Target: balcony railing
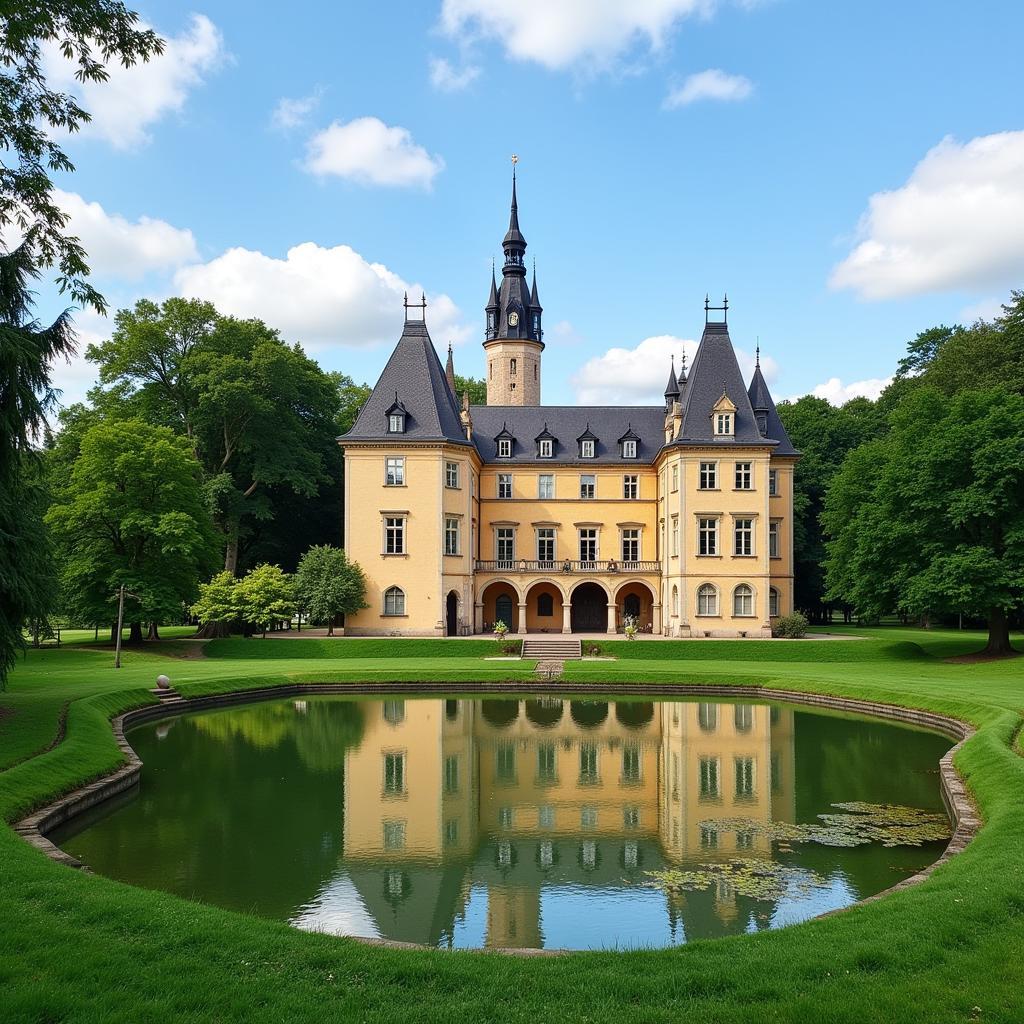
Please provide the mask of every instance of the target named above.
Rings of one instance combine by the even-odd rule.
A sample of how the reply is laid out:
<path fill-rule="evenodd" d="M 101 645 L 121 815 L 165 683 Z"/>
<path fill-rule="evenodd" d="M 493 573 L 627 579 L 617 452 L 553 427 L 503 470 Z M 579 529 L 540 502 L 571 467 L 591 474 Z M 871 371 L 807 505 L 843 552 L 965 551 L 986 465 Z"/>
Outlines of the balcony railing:
<path fill-rule="evenodd" d="M 481 572 L 534 573 L 538 572 L 570 574 L 625 573 L 660 573 L 660 563 L 656 561 L 588 560 L 532 560 L 522 559 L 500 560 L 478 560 L 475 564 L 476 571 Z"/>

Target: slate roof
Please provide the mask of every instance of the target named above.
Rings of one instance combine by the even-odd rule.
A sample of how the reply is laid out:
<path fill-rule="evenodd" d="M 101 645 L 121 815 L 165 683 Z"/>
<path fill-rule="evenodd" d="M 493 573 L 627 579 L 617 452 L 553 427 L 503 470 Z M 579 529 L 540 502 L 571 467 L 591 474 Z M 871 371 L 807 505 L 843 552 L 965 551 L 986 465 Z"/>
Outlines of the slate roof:
<path fill-rule="evenodd" d="M 714 445 L 718 448 L 744 444 L 776 444 L 774 438 L 761 436 L 733 348 L 726 323 L 722 322 L 707 323 L 682 396 L 683 414 L 679 432 L 673 443 L 684 445 Z M 734 430 L 732 437 L 717 437 L 712 434 L 712 411 L 724 393 L 736 407 Z"/>
<path fill-rule="evenodd" d="M 579 466 L 611 464 L 625 466 L 652 462 L 663 445 L 665 412 L 662 407 L 543 406 L 530 407 L 488 406 L 473 405 L 470 410 L 473 424 L 473 439 L 484 461 L 503 464 L 538 463 L 570 464 Z M 552 459 L 538 459 L 534 441 L 546 427 L 557 440 Z M 515 436 L 516 442 L 511 459 L 497 458 L 495 439 L 504 427 Z M 637 459 L 622 458 L 619 453 L 618 439 L 631 429 L 639 438 Z M 587 429 L 588 425 L 597 439 L 594 459 L 579 457 L 576 441 Z"/>
<path fill-rule="evenodd" d="M 773 453 L 777 455 L 796 455 L 800 454 L 793 445 L 782 423 L 758 364 L 755 370 L 748 393 L 749 400 L 755 411 L 763 410 L 767 412 L 767 437 L 777 440 L 778 444 Z"/>
<path fill-rule="evenodd" d="M 457 402 L 450 388 L 424 322 L 419 320 L 406 320 L 400 339 L 371 394 L 360 411 L 351 430 L 339 440 L 384 440 L 389 438 L 406 440 L 449 441 L 468 445 L 460 420 Z M 387 434 L 387 410 L 397 399 L 406 409 L 406 431 L 400 435 Z"/>

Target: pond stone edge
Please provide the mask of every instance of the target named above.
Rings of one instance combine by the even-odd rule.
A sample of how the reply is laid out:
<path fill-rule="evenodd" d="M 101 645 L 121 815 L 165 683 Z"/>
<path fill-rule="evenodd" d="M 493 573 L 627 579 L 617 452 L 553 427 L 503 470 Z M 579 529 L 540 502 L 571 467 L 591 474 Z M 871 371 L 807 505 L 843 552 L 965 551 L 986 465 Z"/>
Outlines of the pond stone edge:
<path fill-rule="evenodd" d="M 536 692 L 527 680 L 503 682 L 453 683 L 296 683 L 176 700 L 170 703 L 149 705 L 123 713 L 111 720 L 114 738 L 127 764 L 107 775 L 70 792 L 15 823 L 13 828 L 24 840 L 57 863 L 88 872 L 87 866 L 55 845 L 47 836 L 57 827 L 138 784 L 143 763 L 125 737 L 126 731 L 140 724 L 188 712 L 309 694 L 360 695 L 392 695 L 396 693 L 491 694 Z M 562 682 L 545 684 L 544 693 L 585 697 L 589 693 L 604 696 L 690 697 L 699 696 L 750 698 L 851 712 L 925 728 L 958 742 L 939 760 L 940 790 L 947 812 L 954 825 L 953 836 L 940 857 L 917 873 L 880 892 L 818 917 L 829 917 L 849 911 L 925 881 L 941 865 L 964 849 L 981 828 L 981 816 L 954 764 L 955 757 L 977 730 L 967 722 L 934 712 L 873 701 L 765 687 L 731 685 L 659 684 L 654 691 L 650 684 L 588 684 Z M 527 957 L 562 956 L 582 950 L 507 948 L 444 950 L 455 953 L 495 953 Z M 437 951 L 438 947 L 386 939 L 355 936 L 338 936 L 367 945 L 391 949 Z"/>

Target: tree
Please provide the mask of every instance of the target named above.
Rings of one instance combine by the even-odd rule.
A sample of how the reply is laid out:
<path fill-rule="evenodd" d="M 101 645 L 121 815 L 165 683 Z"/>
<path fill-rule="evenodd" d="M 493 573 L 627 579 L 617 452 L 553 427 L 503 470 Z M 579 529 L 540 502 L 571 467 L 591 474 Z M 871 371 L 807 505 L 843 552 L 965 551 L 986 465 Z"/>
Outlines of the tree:
<path fill-rule="evenodd" d="M 115 398 L 131 402 L 147 419 L 168 423 L 187 437 L 205 472 L 207 490 L 225 546 L 224 568 L 237 572 L 240 544 L 252 534 L 253 524 L 274 519 L 274 489 L 309 499 L 333 481 L 326 467 L 330 458 L 338 459 L 333 422 L 338 400 L 336 383 L 296 346 L 290 346 L 262 322 L 220 316 L 208 302 L 171 298 L 159 306 L 146 300 L 117 314 L 115 332 L 108 341 L 89 347 L 86 355 L 99 365 L 100 382 L 108 389 L 94 396 L 101 402 Z"/>
<path fill-rule="evenodd" d="M 468 391 L 471 405 L 487 405 L 487 389 L 486 380 L 469 377 L 465 377 L 455 374 L 455 395 L 461 406 L 463 394 Z"/>
<path fill-rule="evenodd" d="M 919 333 L 907 346 L 907 355 L 899 361 L 895 379 L 899 380 L 908 377 L 919 375 L 933 363 L 944 344 L 957 334 L 963 333 L 964 328 L 958 325 L 951 328 L 941 325 Z"/>
<path fill-rule="evenodd" d="M 922 386 L 906 397 L 892 416 L 892 432 L 851 452 L 836 477 L 825 502 L 823 522 L 828 533 L 826 575 L 829 597 L 846 599 L 870 616 L 901 609 L 926 618 L 935 613 L 983 614 L 989 622 L 988 654 L 1011 654 L 1008 617 L 1024 603 L 1024 397 L 999 387 L 965 391 L 950 397 L 930 386 Z"/>
<path fill-rule="evenodd" d="M 352 613 L 368 606 L 365 602 L 366 581 L 364 572 L 357 563 L 349 561 L 344 550 L 326 545 L 312 547 L 302 556 L 295 578 L 295 593 L 298 604 L 315 624 L 327 623 L 329 636 L 333 635 L 334 621 L 338 616 Z"/>
<path fill-rule="evenodd" d="M 73 165 L 58 143 L 63 134 L 76 131 L 91 118 L 72 96 L 47 87 L 45 44 L 54 44 L 63 57 L 75 65 L 78 81 L 103 82 L 109 77 L 106 66 L 115 59 L 128 66 L 162 52 L 165 44 L 152 30 L 138 28 L 138 15 L 114 0 L 25 0 L 4 4 L 0 25 L 0 149 L 13 158 L 0 163 L 0 236 L 9 237 L 14 232 L 24 237 L 24 259 L 34 270 L 56 265 L 60 290 L 69 292 L 74 302 L 104 310 L 103 298 L 85 280 L 88 274 L 86 254 L 78 239 L 66 232 L 68 218 L 53 199 L 50 172 L 73 172 Z"/>
<path fill-rule="evenodd" d="M 262 564 L 253 569 L 237 582 L 235 589 L 239 612 L 246 622 L 261 627 L 264 639 L 269 626 L 273 623 L 291 618 L 295 610 L 294 585 L 292 579 L 276 565 Z"/>
<path fill-rule="evenodd" d="M 223 570 L 212 577 L 210 581 L 199 586 L 199 596 L 190 609 L 191 614 L 199 618 L 202 625 L 197 635 L 207 638 L 229 636 L 229 624 L 241 617 L 236 592 L 237 578 L 227 570 Z"/>
<path fill-rule="evenodd" d="M 58 490 L 45 519 L 63 556 L 62 583 L 69 612 L 81 623 L 114 622 L 117 588 L 123 585 L 135 595 L 126 601 L 126 618 L 131 624 L 133 640 L 142 640 L 141 623 L 167 621 L 195 598 L 197 580 L 208 574 L 215 551 L 215 538 L 197 464 L 186 440 L 166 429 L 135 420 L 98 423 L 82 437 L 80 453 L 65 485 Z"/>

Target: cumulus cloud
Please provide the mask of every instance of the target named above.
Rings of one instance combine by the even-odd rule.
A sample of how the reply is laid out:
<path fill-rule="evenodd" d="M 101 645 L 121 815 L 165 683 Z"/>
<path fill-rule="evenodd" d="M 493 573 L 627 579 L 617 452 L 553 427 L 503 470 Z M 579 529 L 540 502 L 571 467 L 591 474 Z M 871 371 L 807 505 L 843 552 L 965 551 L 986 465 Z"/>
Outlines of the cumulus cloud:
<path fill-rule="evenodd" d="M 444 58 L 432 58 L 429 63 L 429 75 L 432 86 L 436 89 L 443 92 L 457 92 L 466 88 L 480 76 L 481 68 L 476 65 L 466 65 L 457 69 L 451 62 Z"/>
<path fill-rule="evenodd" d="M 79 238 L 87 251 L 92 272 L 99 277 L 110 276 L 136 280 L 150 271 L 172 269 L 198 258 L 196 242 L 191 230 L 177 228 L 164 221 L 144 216 L 133 222 L 117 214 L 108 213 L 98 202 L 88 202 L 76 193 L 53 189 L 54 202 L 69 216 L 68 232 Z"/>
<path fill-rule="evenodd" d="M 395 343 L 401 331 L 403 316 L 402 299 L 405 292 L 418 298 L 422 286 L 407 282 L 380 263 L 371 263 L 349 246 L 322 247 L 309 241 L 290 248 L 283 260 L 244 248 L 231 248 L 211 261 L 181 268 L 174 277 L 180 295 L 211 300 L 220 312 L 248 318 L 254 316 L 279 329 L 287 340 L 298 342 L 311 351 L 332 346 L 363 347 Z M 440 347 L 450 340 L 458 344 L 470 335 L 455 304 L 446 294 L 428 295 L 427 323 L 434 341 Z"/>
<path fill-rule="evenodd" d="M 674 109 L 704 100 L 735 102 L 745 100 L 753 93 L 753 83 L 745 76 L 729 74 L 719 69 L 709 69 L 689 76 L 679 85 L 671 90 L 663 103 L 664 109 Z"/>
<path fill-rule="evenodd" d="M 875 378 L 862 380 L 844 384 L 839 377 L 832 377 L 827 381 L 814 387 L 808 394 L 824 399 L 836 406 L 840 406 L 855 398 L 864 397 L 873 400 L 877 399 L 892 380 L 891 376 L 883 379 Z M 793 396 L 789 401 L 797 401 L 800 396 Z"/>
<path fill-rule="evenodd" d="M 364 184 L 391 186 L 417 186 L 429 188 L 434 178 L 444 168 L 444 161 L 415 142 L 406 128 L 386 125 L 377 117 L 361 117 L 346 123 L 336 121 L 310 139 L 305 169 L 318 176 L 338 176 Z"/>
<path fill-rule="evenodd" d="M 685 353 L 687 366 L 692 365 L 698 346 L 698 341 L 669 335 L 647 337 L 633 348 L 615 347 L 587 361 L 571 380 L 579 404 L 656 404 L 662 401 L 673 355 L 678 374 L 681 364 L 681 354 Z M 743 378 L 748 382 L 754 372 L 755 356 L 738 347 L 735 351 Z M 769 384 L 775 379 L 778 369 L 774 359 L 761 355 L 761 370 Z"/>
<path fill-rule="evenodd" d="M 289 131 L 305 124 L 321 100 L 322 93 L 319 89 L 306 96 L 297 98 L 282 97 L 275 106 L 271 114 L 271 123 L 273 127 L 281 131 Z"/>
<path fill-rule="evenodd" d="M 84 355 L 87 345 L 106 340 L 110 335 L 113 326 L 107 318 L 88 309 L 74 313 L 74 327 L 76 335 L 76 353 L 68 360 L 56 360 L 51 367 L 51 379 L 53 386 L 61 392 L 59 403 L 65 407 L 86 400 L 87 393 L 96 383 L 98 371 L 96 365 L 87 361 Z M 54 418 L 50 426 L 57 426 Z"/>
<path fill-rule="evenodd" d="M 43 50 L 43 67 L 51 87 L 74 95 L 81 106 L 92 115 L 92 120 L 81 128 L 80 136 L 100 138 L 119 149 L 134 149 L 150 140 L 149 128 L 168 113 L 181 111 L 191 91 L 202 83 L 205 75 L 219 65 L 226 57 L 222 34 L 210 19 L 202 15 L 193 15 L 189 27 L 177 36 L 165 36 L 165 51 L 147 62 L 125 67 L 115 61 L 108 65 L 109 78 L 104 82 L 80 82 L 74 77 L 77 65 L 64 58 L 56 41 L 45 44 Z"/>
<path fill-rule="evenodd" d="M 658 50 L 678 21 L 687 16 L 710 16 L 720 0 L 577 0 L 522 0 L 512 5 L 505 0 L 442 0 L 441 28 L 447 35 L 462 42 L 477 37 L 496 39 L 510 58 L 538 63 L 550 69 L 560 70 L 585 61 L 592 65 L 607 66 L 640 42 Z"/>
<path fill-rule="evenodd" d="M 876 300 L 959 289 L 992 288 L 1019 283 L 1024 267 L 1024 131 L 1012 131 L 978 137 L 962 144 L 948 136 L 924 156 L 902 188 L 874 194 L 859 224 L 859 243 L 833 271 L 830 282 L 832 288 L 856 290 L 863 299 Z"/>

